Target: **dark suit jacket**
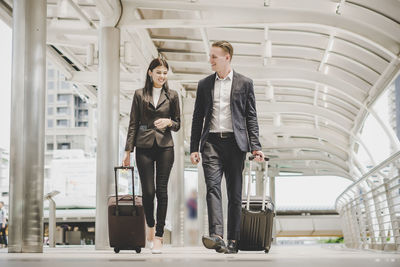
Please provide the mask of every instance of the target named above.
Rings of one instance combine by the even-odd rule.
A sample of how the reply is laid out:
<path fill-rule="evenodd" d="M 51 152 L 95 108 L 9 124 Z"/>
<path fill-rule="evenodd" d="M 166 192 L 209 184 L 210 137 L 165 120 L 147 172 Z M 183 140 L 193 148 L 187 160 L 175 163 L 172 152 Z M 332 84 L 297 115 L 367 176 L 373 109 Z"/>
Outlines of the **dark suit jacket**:
<path fill-rule="evenodd" d="M 132 152 L 135 146 L 142 148 L 151 148 L 156 140 L 158 147 L 170 147 L 174 146 L 171 134 L 171 131 L 178 131 L 180 127 L 180 116 L 179 97 L 177 92 L 170 89 L 168 94 L 162 89 L 157 107 L 153 102 L 152 97 L 150 102 L 146 101 L 143 93 L 143 89 L 136 90 L 133 98 L 126 144 L 125 151 L 130 151 Z M 154 125 L 154 121 L 160 118 L 170 118 L 172 121 L 172 126 L 162 130 L 157 129 Z"/>
<path fill-rule="evenodd" d="M 259 141 L 259 131 L 257 119 L 253 81 L 250 79 L 234 71 L 233 74 L 230 103 L 232 123 L 235 139 L 240 149 L 244 152 L 257 150 L 261 150 L 261 145 Z M 199 142 L 200 144 L 200 152 L 203 152 L 204 143 L 207 139 L 210 128 L 213 105 L 214 88 L 216 73 L 215 73 L 199 81 L 198 86 L 192 122 L 190 153 L 199 151 Z"/>

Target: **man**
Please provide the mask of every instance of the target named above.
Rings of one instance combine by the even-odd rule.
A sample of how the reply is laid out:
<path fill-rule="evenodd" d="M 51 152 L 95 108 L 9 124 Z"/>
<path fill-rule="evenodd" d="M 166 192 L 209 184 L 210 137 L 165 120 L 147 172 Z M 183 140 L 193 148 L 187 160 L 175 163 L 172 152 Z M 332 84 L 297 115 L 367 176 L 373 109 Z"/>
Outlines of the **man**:
<path fill-rule="evenodd" d="M 240 237 L 240 227 L 242 192 L 242 174 L 246 152 L 250 151 L 256 157 L 255 161 L 263 161 L 264 157 L 258 137 L 259 132 L 256 111 L 254 90 L 252 80 L 232 70 L 231 61 L 233 54 L 233 48 L 228 41 L 219 41 L 212 44 L 210 51 L 210 61 L 212 69 L 215 73 L 199 81 L 198 85 L 195 105 L 192 122 L 191 141 L 190 150 L 192 163 L 197 164 L 200 160 L 199 150 L 202 156 L 202 162 L 207 190 L 207 200 L 209 227 L 209 236 L 202 239 L 205 248 L 214 249 L 220 253 L 238 253 L 237 241 Z M 227 231 L 228 247 L 223 240 L 223 217 L 221 195 L 221 182 L 223 174 L 225 174 L 228 200 L 228 216 Z"/>
<path fill-rule="evenodd" d="M 6 211 L 4 206 L 4 202 L 2 201 L 0 201 L 0 225 L 1 241 L 1 245 L 2 243 L 4 247 L 7 247 L 8 243 L 7 245 L 6 228 Z"/>

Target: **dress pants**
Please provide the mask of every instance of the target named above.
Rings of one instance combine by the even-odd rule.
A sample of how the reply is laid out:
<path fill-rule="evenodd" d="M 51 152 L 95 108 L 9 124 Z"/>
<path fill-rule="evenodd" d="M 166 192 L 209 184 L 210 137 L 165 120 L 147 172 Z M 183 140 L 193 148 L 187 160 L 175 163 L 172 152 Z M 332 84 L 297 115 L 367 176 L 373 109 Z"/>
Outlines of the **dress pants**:
<path fill-rule="evenodd" d="M 233 133 L 228 137 L 221 138 L 218 134 L 210 133 L 204 145 L 204 149 L 202 153 L 202 162 L 207 190 L 207 195 L 206 197 L 208 210 L 209 232 L 210 235 L 215 234 L 223 237 L 224 230 L 221 191 L 221 183 L 223 174 L 225 174 L 227 190 L 228 204 L 228 215 L 227 232 L 229 240 L 239 240 L 240 236 L 240 226 L 242 202 L 242 174 L 246 152 L 241 151 L 237 145 Z"/>
<path fill-rule="evenodd" d="M 174 161 L 174 147 L 159 147 L 155 141 L 152 148 L 140 148 L 136 147 L 136 161 L 140 178 L 142 189 L 142 195 L 144 209 L 147 225 L 150 227 L 154 227 L 155 223 L 154 216 L 154 198 L 157 197 L 157 216 L 156 231 L 155 236 L 162 237 L 164 232 L 165 220 L 167 211 L 168 199 L 167 189 L 170 172 Z"/>

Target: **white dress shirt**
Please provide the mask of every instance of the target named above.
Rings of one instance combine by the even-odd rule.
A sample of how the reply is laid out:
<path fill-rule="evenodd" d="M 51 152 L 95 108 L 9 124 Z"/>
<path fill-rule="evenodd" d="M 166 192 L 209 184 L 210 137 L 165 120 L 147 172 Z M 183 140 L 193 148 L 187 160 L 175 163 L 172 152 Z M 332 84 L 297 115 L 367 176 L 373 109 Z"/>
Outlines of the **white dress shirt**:
<path fill-rule="evenodd" d="M 222 80 L 216 73 L 216 78 L 214 88 L 213 108 L 212 113 L 210 132 L 233 132 L 230 104 L 231 92 L 233 73 L 232 69 L 229 74 Z"/>
<path fill-rule="evenodd" d="M 157 88 L 153 87 L 153 92 L 152 92 L 154 107 L 158 107 L 157 106 L 160 96 L 162 88 Z"/>

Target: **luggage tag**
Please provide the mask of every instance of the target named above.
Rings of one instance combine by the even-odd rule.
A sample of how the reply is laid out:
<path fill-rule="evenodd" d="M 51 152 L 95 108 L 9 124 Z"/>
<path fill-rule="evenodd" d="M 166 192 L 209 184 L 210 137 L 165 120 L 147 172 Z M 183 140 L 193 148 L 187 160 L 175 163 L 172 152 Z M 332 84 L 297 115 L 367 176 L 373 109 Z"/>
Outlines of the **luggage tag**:
<path fill-rule="evenodd" d="M 148 129 L 147 125 L 140 125 L 139 128 L 141 130 L 147 130 Z"/>

